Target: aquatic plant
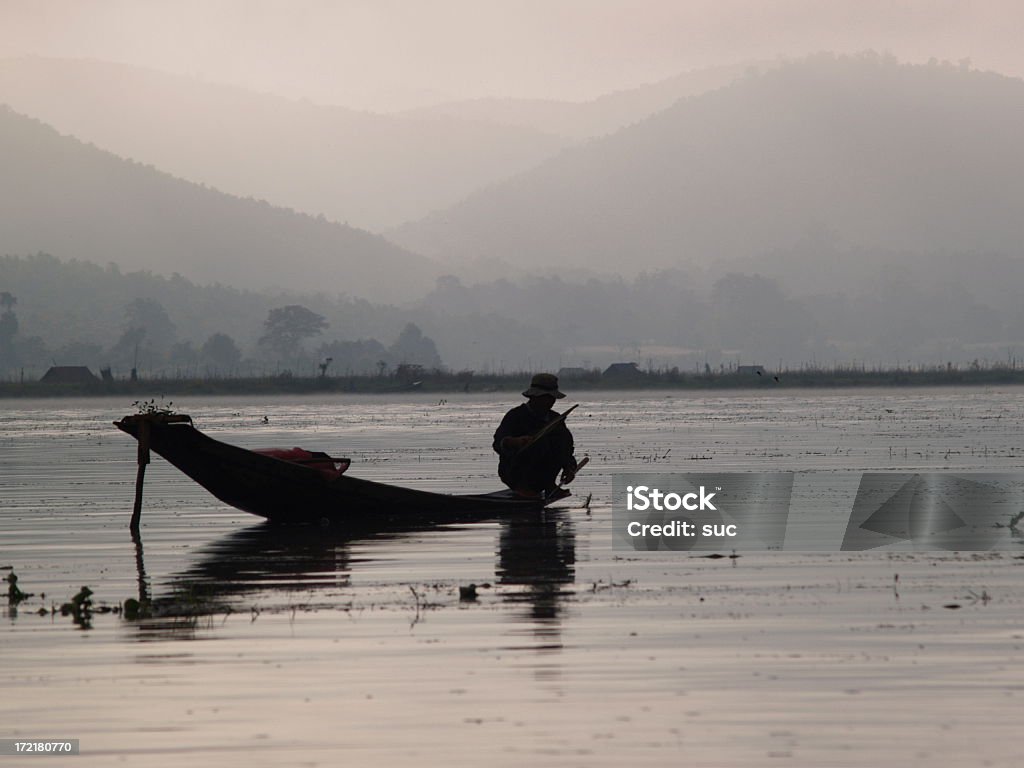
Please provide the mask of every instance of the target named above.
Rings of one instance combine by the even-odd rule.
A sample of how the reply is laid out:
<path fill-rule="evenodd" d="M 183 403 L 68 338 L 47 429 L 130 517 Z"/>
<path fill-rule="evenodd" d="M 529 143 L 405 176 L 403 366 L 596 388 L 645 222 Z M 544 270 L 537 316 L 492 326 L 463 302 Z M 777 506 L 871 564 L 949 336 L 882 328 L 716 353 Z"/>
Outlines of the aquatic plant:
<path fill-rule="evenodd" d="M 152 606 L 148 600 L 141 601 L 133 598 L 127 598 L 122 605 L 121 614 L 125 620 L 134 621 L 152 616 Z"/>
<path fill-rule="evenodd" d="M 62 616 L 72 616 L 74 623 L 83 629 L 92 629 L 92 598 L 93 592 L 88 586 L 82 586 L 79 592 L 71 598 L 71 602 L 65 603 L 61 606 L 61 612 Z"/>
<path fill-rule="evenodd" d="M 136 408 L 136 413 L 142 415 L 173 415 L 176 413 L 173 407 L 173 402 L 168 400 L 166 404 L 163 403 L 162 396 L 159 405 L 155 398 L 148 400 L 138 400 L 133 402 L 132 407 Z"/>
<path fill-rule="evenodd" d="M 8 602 L 10 606 L 16 607 L 18 604 L 32 596 L 32 594 L 23 592 L 17 585 L 18 579 L 17 575 L 12 571 L 5 579 L 8 583 Z"/>

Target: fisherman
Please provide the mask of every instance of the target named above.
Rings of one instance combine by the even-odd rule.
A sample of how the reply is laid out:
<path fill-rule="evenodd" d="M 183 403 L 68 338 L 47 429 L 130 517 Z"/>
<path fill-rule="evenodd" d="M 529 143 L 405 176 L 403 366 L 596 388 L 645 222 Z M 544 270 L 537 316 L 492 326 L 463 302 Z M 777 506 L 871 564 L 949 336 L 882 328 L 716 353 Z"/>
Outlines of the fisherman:
<path fill-rule="evenodd" d="M 493 448 L 499 455 L 498 475 L 506 485 L 522 495 L 537 496 L 557 491 L 556 477 L 562 471 L 562 483 L 567 484 L 574 478 L 578 463 L 573 455 L 574 445 L 572 434 L 563 422 L 534 442 L 534 436 L 548 424 L 558 419 L 560 414 L 552 410 L 555 400 L 566 397 L 558 388 L 558 377 L 548 373 L 541 373 L 534 375 L 529 388 L 522 393 L 528 401 L 512 409 L 506 413 L 494 435 Z"/>

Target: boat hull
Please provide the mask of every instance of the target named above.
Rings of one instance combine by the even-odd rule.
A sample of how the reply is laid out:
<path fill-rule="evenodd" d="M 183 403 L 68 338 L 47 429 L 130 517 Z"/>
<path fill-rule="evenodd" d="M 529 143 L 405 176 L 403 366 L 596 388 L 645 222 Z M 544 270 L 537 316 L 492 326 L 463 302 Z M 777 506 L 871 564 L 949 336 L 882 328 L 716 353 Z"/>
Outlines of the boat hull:
<path fill-rule="evenodd" d="M 189 420 L 166 421 L 141 417 L 127 417 L 113 424 L 138 440 L 142 434 L 146 446 L 225 503 L 247 512 L 278 522 L 304 522 L 328 520 L 356 527 L 377 527 L 391 524 L 440 522 L 480 517 L 492 517 L 540 509 L 568 495 L 568 491 L 549 499 L 528 499 L 509 491 L 481 494 L 449 495 L 375 482 L 280 459 L 216 440 L 196 429 Z"/>

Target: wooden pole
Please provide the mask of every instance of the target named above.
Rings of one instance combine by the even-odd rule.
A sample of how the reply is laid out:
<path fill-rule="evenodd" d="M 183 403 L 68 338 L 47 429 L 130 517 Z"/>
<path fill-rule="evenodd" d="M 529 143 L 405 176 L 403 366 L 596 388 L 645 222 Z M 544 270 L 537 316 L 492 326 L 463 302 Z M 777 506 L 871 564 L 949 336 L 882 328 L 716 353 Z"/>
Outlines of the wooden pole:
<path fill-rule="evenodd" d="M 138 466 L 133 513 L 130 523 L 130 529 L 134 536 L 139 535 L 142 504 L 144 479 L 146 466 L 150 461 L 150 422 L 144 418 L 139 421 L 137 461 Z"/>

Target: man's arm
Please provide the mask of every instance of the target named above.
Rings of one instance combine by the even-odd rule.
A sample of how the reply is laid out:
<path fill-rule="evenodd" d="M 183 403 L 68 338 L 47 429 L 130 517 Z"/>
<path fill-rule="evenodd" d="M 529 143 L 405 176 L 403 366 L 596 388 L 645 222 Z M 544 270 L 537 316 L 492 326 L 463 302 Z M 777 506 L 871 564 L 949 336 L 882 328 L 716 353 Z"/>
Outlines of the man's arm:
<path fill-rule="evenodd" d="M 575 472 L 577 464 L 574 454 L 574 439 L 572 434 L 564 422 L 549 435 L 552 444 L 553 454 L 557 459 L 563 472 L 571 473 Z"/>
<path fill-rule="evenodd" d="M 516 453 L 529 442 L 529 435 L 519 435 L 520 427 L 516 424 L 515 409 L 507 412 L 495 433 L 492 445 L 494 451 L 500 455 L 511 455 Z"/>

